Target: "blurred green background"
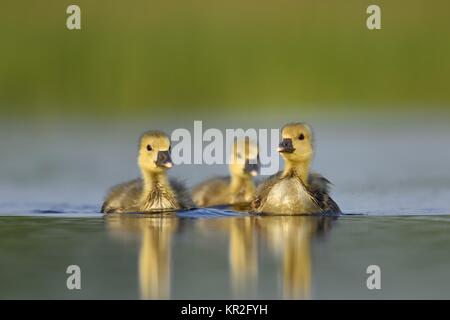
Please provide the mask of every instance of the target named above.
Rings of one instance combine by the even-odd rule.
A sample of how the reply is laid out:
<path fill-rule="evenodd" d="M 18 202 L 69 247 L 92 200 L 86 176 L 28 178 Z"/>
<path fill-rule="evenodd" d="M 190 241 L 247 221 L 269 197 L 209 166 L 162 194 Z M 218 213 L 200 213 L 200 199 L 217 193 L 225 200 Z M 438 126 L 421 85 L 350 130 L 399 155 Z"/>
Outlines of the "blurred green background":
<path fill-rule="evenodd" d="M 228 0 L 224 1 L 188 0 L 153 1 L 147 0 L 119 1 L 115 0 L 73 1 L 44 0 L 40 1 L 2 0 L 0 15 L 0 110 L 4 116 L 37 117 L 76 115 L 115 117 L 147 113 L 159 116 L 192 112 L 212 113 L 218 111 L 261 111 L 281 108 L 328 112 L 414 110 L 448 112 L 450 103 L 450 1 L 400 0 L 395 1 L 333 0 Z M 382 11 L 382 29 L 374 31 L 366 29 L 366 9 L 369 4 L 378 4 Z M 74 3 L 81 7 L 82 30 L 66 30 L 66 7 Z"/>

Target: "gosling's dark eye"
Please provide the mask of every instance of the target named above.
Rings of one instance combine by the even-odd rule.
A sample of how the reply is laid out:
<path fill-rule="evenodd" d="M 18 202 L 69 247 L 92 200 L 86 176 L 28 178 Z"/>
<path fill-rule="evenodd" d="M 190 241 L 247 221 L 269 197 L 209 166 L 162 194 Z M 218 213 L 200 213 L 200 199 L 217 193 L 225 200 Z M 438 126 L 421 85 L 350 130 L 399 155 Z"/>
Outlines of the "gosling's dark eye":
<path fill-rule="evenodd" d="M 304 138 L 305 138 L 303 133 L 299 135 L 298 139 L 300 140 L 304 140 Z"/>
<path fill-rule="evenodd" d="M 151 145 L 147 145 L 147 147 L 146 147 L 148 151 L 152 151 L 152 149 Z"/>

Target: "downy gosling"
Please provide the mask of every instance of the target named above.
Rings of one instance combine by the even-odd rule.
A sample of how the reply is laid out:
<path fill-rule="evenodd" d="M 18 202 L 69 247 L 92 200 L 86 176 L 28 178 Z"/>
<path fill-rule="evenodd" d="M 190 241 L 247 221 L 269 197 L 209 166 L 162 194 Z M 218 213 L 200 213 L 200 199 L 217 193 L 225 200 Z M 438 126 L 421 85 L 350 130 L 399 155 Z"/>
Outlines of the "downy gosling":
<path fill-rule="evenodd" d="M 171 143 L 169 138 L 165 133 L 158 131 L 148 131 L 142 135 L 139 142 L 138 163 L 141 172 L 142 178 L 137 179 L 114 186 L 109 192 L 101 208 L 101 213 L 116 213 L 139 212 L 146 213 L 170 211 L 181 209 L 186 209 L 192 206 L 192 201 L 190 196 L 182 184 L 174 180 L 169 181 L 167 176 L 166 171 L 173 166 L 170 154 L 171 150 Z"/>
<path fill-rule="evenodd" d="M 293 123 L 285 125 L 282 129 L 282 140 L 279 146 L 278 150 L 285 162 L 285 166 L 284 170 L 269 178 L 258 186 L 257 192 L 255 198 L 252 203 L 252 211 L 257 213 L 278 214 L 306 214 L 321 213 L 325 212 L 330 213 L 341 213 L 338 206 L 329 195 L 329 186 L 330 182 L 319 174 L 315 173 L 310 173 L 310 168 L 313 157 L 314 150 L 313 143 L 313 134 L 311 129 L 306 123 Z"/>
<path fill-rule="evenodd" d="M 198 206 L 204 207 L 220 205 L 235 205 L 243 208 L 248 207 L 255 194 L 256 188 L 252 178 L 259 173 L 260 166 L 257 145 L 247 138 L 244 140 L 235 140 L 231 152 L 231 156 L 229 168 L 230 173 L 230 177 L 216 177 L 208 180 L 193 188 L 193 201 Z"/>

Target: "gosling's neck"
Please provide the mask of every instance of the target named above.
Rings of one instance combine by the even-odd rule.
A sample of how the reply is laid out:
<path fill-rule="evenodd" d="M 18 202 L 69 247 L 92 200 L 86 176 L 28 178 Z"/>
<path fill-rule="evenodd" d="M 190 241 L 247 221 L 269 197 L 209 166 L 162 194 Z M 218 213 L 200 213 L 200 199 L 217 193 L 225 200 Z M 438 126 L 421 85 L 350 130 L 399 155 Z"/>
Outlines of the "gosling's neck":
<path fill-rule="evenodd" d="M 162 171 L 163 172 L 155 172 L 147 170 L 142 169 L 141 172 L 143 179 L 143 197 L 144 197 L 150 193 L 156 188 L 161 189 L 169 189 L 170 191 L 170 187 L 168 179 L 166 172 Z"/>
<path fill-rule="evenodd" d="M 308 179 L 310 170 L 311 160 L 307 159 L 309 160 L 295 161 L 286 161 L 285 166 L 285 168 L 283 172 L 283 177 L 285 177 L 294 174 L 299 177 L 305 186 L 309 185 L 308 184 Z"/>

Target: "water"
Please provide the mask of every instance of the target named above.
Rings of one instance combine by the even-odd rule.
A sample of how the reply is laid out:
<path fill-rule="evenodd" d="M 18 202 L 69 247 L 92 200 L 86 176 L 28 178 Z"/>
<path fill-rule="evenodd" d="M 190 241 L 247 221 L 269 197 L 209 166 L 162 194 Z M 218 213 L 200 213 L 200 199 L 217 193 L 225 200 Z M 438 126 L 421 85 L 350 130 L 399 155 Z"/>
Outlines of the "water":
<path fill-rule="evenodd" d="M 418 122 L 385 123 L 373 121 L 370 125 L 335 121 L 331 123 L 313 122 L 316 133 L 317 150 L 313 168 L 334 182 L 333 197 L 346 214 L 337 219 L 332 217 L 252 217 L 221 209 L 205 209 L 180 212 L 175 216 L 153 217 L 133 215 L 104 217 L 98 212 L 107 187 L 136 176 L 136 136 L 149 127 L 142 123 L 133 125 L 45 124 L 6 124 L 1 126 L 2 142 L 0 181 L 0 298 L 123 298 L 127 299 L 150 298 L 310 298 L 314 299 L 381 298 L 450 298 L 449 256 L 450 196 L 450 130 L 448 124 L 439 122 L 423 126 Z M 209 176 L 226 173 L 226 166 L 178 166 L 170 172 L 171 176 L 184 179 L 191 186 Z M 82 290 L 66 290 L 66 267 L 73 264 L 80 265 L 82 272 Z M 378 265 L 381 269 L 381 290 L 368 290 L 366 285 L 368 265 Z M 260 127 L 275 127 L 280 126 L 269 121 Z"/>
<path fill-rule="evenodd" d="M 133 299 L 144 298 L 209 299 L 232 298 L 316 298 L 322 299 L 373 298 L 450 298 L 450 280 L 448 276 L 450 236 L 448 232 L 450 217 L 368 217 L 364 216 L 344 217 L 333 221 L 329 218 L 285 217 L 254 218 L 248 217 L 192 218 L 156 218 L 130 216 L 102 218 L 3 217 L 0 224 L 2 265 L 0 298 L 92 298 Z M 80 265 L 82 272 L 82 290 L 69 292 L 66 287 L 66 267 L 73 264 Z M 383 290 L 368 290 L 366 286 L 366 267 L 373 264 L 380 266 L 382 273 L 381 284 Z"/>

